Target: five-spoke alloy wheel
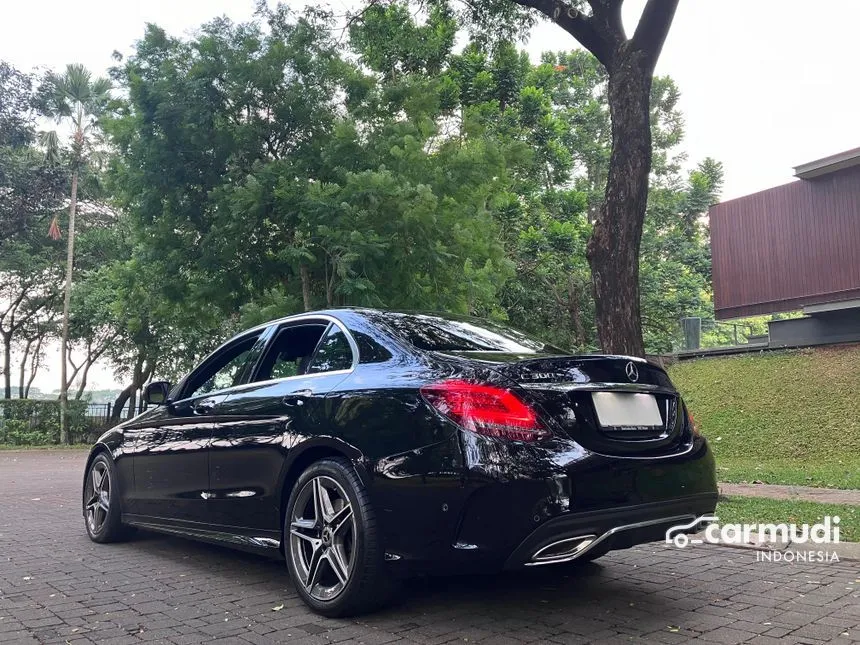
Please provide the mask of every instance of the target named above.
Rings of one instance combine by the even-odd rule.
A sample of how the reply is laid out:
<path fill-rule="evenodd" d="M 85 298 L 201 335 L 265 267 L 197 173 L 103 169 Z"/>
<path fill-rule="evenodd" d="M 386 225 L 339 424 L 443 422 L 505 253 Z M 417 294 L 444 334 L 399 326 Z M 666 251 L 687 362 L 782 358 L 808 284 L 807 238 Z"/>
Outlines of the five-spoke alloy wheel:
<path fill-rule="evenodd" d="M 364 612 L 384 601 L 386 594 L 383 554 L 379 542 L 375 516 L 366 491 L 352 464 L 344 458 L 329 458 L 312 464 L 299 478 L 292 490 L 286 511 L 284 531 L 287 565 L 297 591 L 314 610 L 326 616 L 342 616 Z"/>
<path fill-rule="evenodd" d="M 110 507 L 110 473 L 107 465 L 102 459 L 92 466 L 89 482 L 88 498 L 86 502 L 85 511 L 86 519 L 90 533 L 100 533 L 107 519 Z"/>
<path fill-rule="evenodd" d="M 320 474 L 306 482 L 298 494 L 290 523 L 290 554 L 295 568 L 300 574 L 300 581 L 309 595 L 320 601 L 329 601 L 344 591 L 352 572 L 357 535 L 353 510 L 345 491 L 333 478 Z"/>
<path fill-rule="evenodd" d="M 113 464 L 107 454 L 102 452 L 97 455 L 91 462 L 88 469 L 83 491 L 83 513 L 88 534 L 93 541 L 102 543 L 117 541 L 124 536 L 121 520 L 120 498 Z"/>

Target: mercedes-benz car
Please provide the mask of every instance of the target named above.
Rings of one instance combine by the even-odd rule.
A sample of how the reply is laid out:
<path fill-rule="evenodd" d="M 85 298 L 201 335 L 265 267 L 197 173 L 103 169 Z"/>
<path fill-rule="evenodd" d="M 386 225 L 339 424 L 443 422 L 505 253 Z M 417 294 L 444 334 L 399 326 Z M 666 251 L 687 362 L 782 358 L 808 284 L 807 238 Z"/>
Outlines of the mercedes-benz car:
<path fill-rule="evenodd" d="M 664 539 L 667 528 L 713 513 L 717 499 L 714 458 L 663 368 L 636 357 L 571 354 L 497 323 L 459 316 L 356 309 L 335 309 L 284 318 L 247 330 L 222 345 L 179 383 L 153 382 L 144 389 L 148 410 L 101 435 L 87 459 L 83 490 L 83 513 L 89 538 L 99 543 L 120 540 L 131 526 L 220 543 L 284 558 L 298 594 L 313 610 L 331 617 L 367 612 L 383 604 L 394 581 L 414 574 L 480 572 L 581 562 L 640 543 Z"/>

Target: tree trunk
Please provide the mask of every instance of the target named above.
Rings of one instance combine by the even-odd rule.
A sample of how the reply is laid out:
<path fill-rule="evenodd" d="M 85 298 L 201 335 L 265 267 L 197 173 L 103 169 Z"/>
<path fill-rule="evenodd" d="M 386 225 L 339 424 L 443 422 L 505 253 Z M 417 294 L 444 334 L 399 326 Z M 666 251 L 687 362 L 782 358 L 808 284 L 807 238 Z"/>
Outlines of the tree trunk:
<path fill-rule="evenodd" d="M 36 375 L 41 364 L 41 357 L 40 353 L 43 340 L 43 336 L 39 336 L 35 349 L 32 355 L 29 379 L 28 379 L 24 390 L 24 394 L 22 398 L 29 398 L 29 394 L 32 384 L 35 379 Z"/>
<path fill-rule="evenodd" d="M 300 272 L 302 292 L 304 311 L 310 311 L 312 308 L 311 303 L 310 280 L 309 270 L 305 264 L 300 264 Z"/>
<path fill-rule="evenodd" d="M 67 362 L 72 368 L 71 374 L 67 373 L 66 390 L 70 389 L 80 371 L 85 364 L 85 360 L 79 365 L 77 365 L 72 361 L 73 347 L 69 346 L 67 354 Z"/>
<path fill-rule="evenodd" d="M 609 353 L 639 355 L 644 353 L 640 315 L 639 278 L 639 255 L 647 198 L 651 161 L 650 92 L 653 73 L 680 0 L 647 0 L 632 38 L 627 39 L 622 18 L 622 0 L 587 0 L 591 13 L 580 9 L 586 3 L 573 3 L 566 0 L 514 0 L 517 4 L 538 10 L 573 36 L 603 64 L 608 73 L 608 96 L 612 133 L 612 149 L 604 201 L 597 215 L 588 249 L 596 311 L 596 325 L 603 350 Z"/>
<path fill-rule="evenodd" d="M 129 406 L 127 414 L 125 419 L 132 419 L 135 415 L 136 411 L 137 399 L 138 392 L 140 388 L 138 384 L 134 384 L 135 386 L 131 392 L 129 398 Z"/>
<path fill-rule="evenodd" d="M 80 383 L 75 396 L 75 400 L 80 400 L 85 390 L 87 384 L 88 374 L 90 368 L 94 363 L 96 359 L 86 363 L 83 369 L 82 376 Z"/>
<path fill-rule="evenodd" d="M 72 174 L 71 195 L 69 213 L 67 259 L 64 293 L 61 346 L 61 376 L 60 409 L 61 424 L 60 433 L 60 444 L 67 444 L 69 439 L 68 398 L 67 369 L 67 352 L 69 328 L 69 311 L 73 271 L 76 203 L 77 199 L 78 173 L 76 169 Z"/>
<path fill-rule="evenodd" d="M 26 397 L 24 395 L 25 389 L 25 379 L 26 369 L 31 348 L 36 339 L 33 338 L 29 338 L 26 343 L 22 357 L 20 361 L 19 368 L 18 399 L 22 399 Z"/>
<path fill-rule="evenodd" d="M 111 422 L 119 422 L 124 407 L 128 401 L 132 393 L 138 387 L 133 383 L 120 392 L 113 404 L 111 415 Z"/>
<path fill-rule="evenodd" d="M 602 349 L 605 353 L 639 356 L 644 354 L 640 312 L 639 257 L 644 218 L 647 202 L 651 157 L 650 102 L 651 74 L 640 51 L 629 54 L 619 52 L 609 73 L 608 98 L 612 127 L 612 149 L 605 198 L 588 244 L 588 258 L 591 269 L 595 303 L 596 324 Z"/>
<path fill-rule="evenodd" d="M 130 402 L 129 411 L 127 418 L 133 418 L 134 412 L 137 401 L 137 392 L 142 386 L 151 376 L 154 369 L 154 364 L 148 366 L 144 369 L 145 360 L 142 356 L 138 356 L 133 373 L 132 379 L 132 383 L 123 390 L 118 396 L 113 405 L 113 409 L 111 415 L 111 422 L 117 422 L 120 420 L 124 406 Z"/>
<path fill-rule="evenodd" d="M 575 343 L 577 347 L 583 347 L 586 343 L 586 336 L 579 305 L 578 290 L 575 276 L 571 274 L 568 278 L 568 311 L 575 334 Z"/>
<path fill-rule="evenodd" d="M 4 387 L 4 399 L 11 399 L 11 341 L 12 339 L 11 334 L 3 334 L 3 350 L 4 358 L 3 365 Z"/>
<path fill-rule="evenodd" d="M 334 307 L 334 285 L 336 274 L 336 268 L 333 261 L 330 276 L 327 271 L 326 278 L 326 301 L 328 307 Z"/>

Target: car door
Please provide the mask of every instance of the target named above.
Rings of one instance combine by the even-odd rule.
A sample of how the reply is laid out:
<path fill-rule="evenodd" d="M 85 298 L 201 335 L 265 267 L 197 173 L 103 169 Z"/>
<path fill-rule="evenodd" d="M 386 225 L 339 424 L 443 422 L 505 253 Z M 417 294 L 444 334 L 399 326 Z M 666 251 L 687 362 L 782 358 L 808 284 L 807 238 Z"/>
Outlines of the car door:
<path fill-rule="evenodd" d="M 235 389 L 221 407 L 220 421 L 215 428 L 211 443 L 210 462 L 211 505 L 213 521 L 222 526 L 236 527 L 236 531 L 257 538 L 280 539 L 280 481 L 286 455 L 298 435 L 316 432 L 320 421 L 316 416 L 316 403 L 349 375 L 358 359 L 355 344 L 342 327 L 333 320 L 309 317 L 277 326 L 248 383 Z"/>
<path fill-rule="evenodd" d="M 213 353 L 176 388 L 174 400 L 168 405 L 160 406 L 156 414 L 143 417 L 141 422 L 126 429 L 127 440 L 132 447 L 132 463 L 135 485 L 130 505 L 133 514 L 155 519 L 199 523 L 208 523 L 207 504 L 209 489 L 208 453 L 215 415 L 232 387 L 241 383 L 247 375 L 247 364 L 261 333 L 256 332 L 234 340 Z"/>

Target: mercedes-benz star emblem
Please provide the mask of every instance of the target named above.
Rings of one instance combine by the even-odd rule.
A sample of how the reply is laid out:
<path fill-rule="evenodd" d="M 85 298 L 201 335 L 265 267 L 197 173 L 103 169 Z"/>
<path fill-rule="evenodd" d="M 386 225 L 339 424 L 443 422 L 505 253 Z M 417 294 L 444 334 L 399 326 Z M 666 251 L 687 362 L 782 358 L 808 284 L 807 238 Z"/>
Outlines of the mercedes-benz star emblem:
<path fill-rule="evenodd" d="M 628 362 L 625 368 L 626 375 L 631 382 L 637 382 L 639 378 L 639 374 L 637 366 L 632 362 Z"/>

